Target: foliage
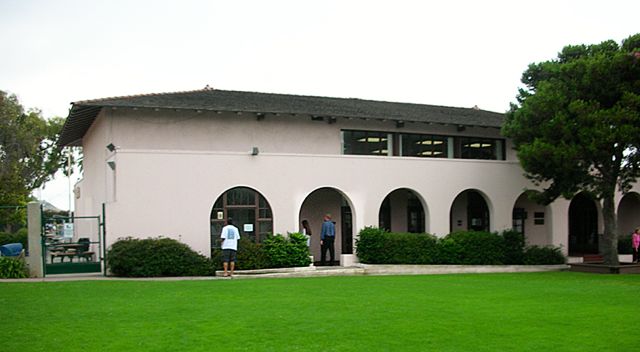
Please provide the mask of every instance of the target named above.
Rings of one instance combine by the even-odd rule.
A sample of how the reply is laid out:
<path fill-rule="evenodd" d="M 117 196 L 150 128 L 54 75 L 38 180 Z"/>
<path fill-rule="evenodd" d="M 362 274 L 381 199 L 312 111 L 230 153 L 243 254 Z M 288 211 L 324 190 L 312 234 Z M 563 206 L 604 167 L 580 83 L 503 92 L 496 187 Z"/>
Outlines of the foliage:
<path fill-rule="evenodd" d="M 632 240 L 632 236 L 633 235 L 629 234 L 628 235 L 620 236 L 618 238 L 618 253 L 621 254 L 632 254 L 633 252 Z"/>
<path fill-rule="evenodd" d="M 237 260 L 236 269 L 245 270 L 249 270 L 270 268 L 297 267 L 308 266 L 311 262 L 309 257 L 310 253 L 306 243 L 306 239 L 302 234 L 296 233 L 290 233 L 287 238 L 280 234 L 271 235 L 266 238 L 263 243 L 256 243 L 249 239 L 241 238 L 238 245 Z M 216 268 L 220 269 L 222 266 L 222 251 L 217 247 L 212 250 L 212 258 L 216 263 Z"/>
<path fill-rule="evenodd" d="M 559 247 L 545 247 L 539 250 L 538 247 L 525 247 L 524 235 L 512 230 L 505 231 L 500 234 L 495 233 L 471 231 L 459 231 L 438 239 L 434 235 L 424 234 L 402 233 L 392 233 L 376 227 L 366 227 L 361 231 L 357 240 L 357 254 L 360 262 L 368 264 L 438 264 L 469 265 L 499 265 L 503 264 L 514 265 L 526 264 L 530 265 L 556 263 L 564 263 L 564 257 Z"/>
<path fill-rule="evenodd" d="M 307 241 L 305 236 L 299 233 L 290 233 L 286 238 L 279 234 L 267 237 L 264 241 L 263 248 L 269 263 L 270 267 L 297 267 L 308 266 L 311 262 L 309 257 L 310 253 L 307 245 Z"/>
<path fill-rule="evenodd" d="M 65 170 L 68 164 L 68 153 L 61 153 L 61 147 L 57 143 L 64 121 L 64 119 L 58 117 L 49 119 L 43 118 L 40 111 L 34 110 L 25 111 L 15 95 L 0 91 L 0 185 L 0 204 L 9 205 L 23 205 L 27 203 L 30 192 L 52 178 L 59 169 Z M 0 223 L 4 222 L 0 218 Z"/>
<path fill-rule="evenodd" d="M 525 250 L 523 256 L 523 263 L 527 265 L 544 265 L 565 264 L 566 260 L 564 256 L 561 251 L 561 247 L 547 246 L 528 246 Z"/>
<path fill-rule="evenodd" d="M 17 278 L 26 278 L 30 276 L 27 269 L 26 264 L 23 258 L 19 258 L 0 256 L 0 279 Z"/>
<path fill-rule="evenodd" d="M 503 127 L 503 134 L 512 139 L 520 161 L 528 177 L 536 184 L 545 187 L 538 200 L 548 203 L 560 196 L 569 198 L 580 191 L 585 191 L 603 200 L 604 238 L 601 250 L 608 264 L 617 264 L 616 241 L 616 223 L 614 197 L 616 186 L 623 192 L 627 192 L 640 174 L 640 47 L 640 33 L 628 38 L 619 46 L 613 40 L 594 45 L 567 46 L 559 54 L 557 59 L 530 65 L 521 78 L 527 89 L 520 89 L 516 104 L 512 104 Z"/>
<path fill-rule="evenodd" d="M 523 255 L 525 247 L 525 238 L 524 234 L 514 230 L 506 230 L 501 233 L 501 237 L 502 237 L 504 241 L 505 251 L 504 264 L 514 265 L 518 265 L 523 264 Z"/>
<path fill-rule="evenodd" d="M 436 256 L 436 245 L 437 241 L 434 235 L 426 234 L 404 233 L 390 233 L 385 230 L 372 227 L 367 227 L 360 232 L 359 240 L 357 238 L 357 254 L 361 263 L 376 264 L 432 264 Z"/>
<path fill-rule="evenodd" d="M 505 243 L 503 238 L 495 233 L 472 231 L 458 231 L 450 234 L 441 239 L 439 246 L 438 262 L 445 264 L 484 265 L 500 265 L 505 263 Z"/>
<path fill-rule="evenodd" d="M 28 232 L 27 228 L 22 228 L 14 233 L 10 233 L 0 232 L 0 245 L 12 243 L 21 243 L 24 249 L 28 248 Z"/>
<path fill-rule="evenodd" d="M 112 275 L 126 277 L 152 277 L 175 276 L 206 276 L 214 274 L 214 268 L 210 259 L 195 252 L 187 245 L 171 238 L 159 238 L 137 239 L 129 237 L 118 241 L 112 245 L 107 254 L 107 265 Z"/>

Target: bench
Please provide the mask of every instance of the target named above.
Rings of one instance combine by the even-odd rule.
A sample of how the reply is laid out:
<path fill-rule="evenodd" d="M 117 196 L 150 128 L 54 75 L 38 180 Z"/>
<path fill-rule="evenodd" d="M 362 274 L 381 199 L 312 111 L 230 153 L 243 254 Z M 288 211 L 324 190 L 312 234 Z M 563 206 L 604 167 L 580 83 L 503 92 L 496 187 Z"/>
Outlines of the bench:
<path fill-rule="evenodd" d="M 54 258 L 59 257 L 61 258 L 61 262 L 64 262 L 64 258 L 68 257 L 69 259 L 70 257 L 70 262 L 73 262 L 73 258 L 78 255 L 78 253 L 74 251 L 67 251 L 63 252 L 52 252 L 50 253 L 51 257 L 51 262 L 52 264 L 54 262 Z"/>

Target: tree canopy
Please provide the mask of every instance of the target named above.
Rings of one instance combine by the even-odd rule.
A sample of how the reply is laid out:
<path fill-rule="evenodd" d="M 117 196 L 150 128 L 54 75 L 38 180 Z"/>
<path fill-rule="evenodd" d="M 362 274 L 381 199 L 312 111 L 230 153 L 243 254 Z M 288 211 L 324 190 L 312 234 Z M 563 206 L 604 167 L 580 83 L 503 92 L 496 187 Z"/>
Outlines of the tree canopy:
<path fill-rule="evenodd" d="M 526 87 L 519 90 L 516 103 L 512 103 L 503 128 L 503 133 L 512 139 L 520 161 L 527 177 L 544 189 L 538 199 L 547 204 L 560 196 L 570 198 L 578 192 L 584 191 L 603 201 L 604 239 L 601 244 L 601 251 L 607 263 L 617 263 L 617 245 L 614 197 L 616 188 L 625 193 L 633 186 L 640 173 L 640 33 L 624 40 L 620 46 L 613 39 L 594 45 L 567 45 L 554 60 L 531 64 L 523 74 L 522 81 Z"/>
<path fill-rule="evenodd" d="M 66 169 L 68 161 L 66 153 L 61 153 L 61 148 L 56 144 L 65 119 L 59 117 L 48 119 L 43 118 L 41 112 L 33 109 L 26 111 L 15 96 L 0 90 L 0 205 L 21 205 L 27 201 L 31 192 L 52 178 L 59 169 Z"/>

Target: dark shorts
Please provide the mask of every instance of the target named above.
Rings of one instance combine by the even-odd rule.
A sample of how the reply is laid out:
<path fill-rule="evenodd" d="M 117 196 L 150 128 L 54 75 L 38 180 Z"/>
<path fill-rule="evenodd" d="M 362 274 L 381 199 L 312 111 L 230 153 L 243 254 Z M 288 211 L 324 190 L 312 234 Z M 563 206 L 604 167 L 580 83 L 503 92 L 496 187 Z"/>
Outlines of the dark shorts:
<path fill-rule="evenodd" d="M 226 262 L 232 262 L 230 261 L 236 262 L 237 260 L 236 255 L 237 251 L 232 249 L 223 249 L 223 261 Z"/>

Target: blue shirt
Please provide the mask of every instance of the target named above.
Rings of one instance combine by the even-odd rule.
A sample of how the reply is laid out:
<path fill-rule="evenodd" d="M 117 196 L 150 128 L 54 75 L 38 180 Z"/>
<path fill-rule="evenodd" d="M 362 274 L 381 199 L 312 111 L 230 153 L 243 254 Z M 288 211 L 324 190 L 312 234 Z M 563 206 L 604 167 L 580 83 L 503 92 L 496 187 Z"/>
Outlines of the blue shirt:
<path fill-rule="evenodd" d="M 325 236 L 334 237 L 335 237 L 335 225 L 329 220 L 327 220 L 323 222 L 321 230 L 321 240 L 325 240 Z"/>

